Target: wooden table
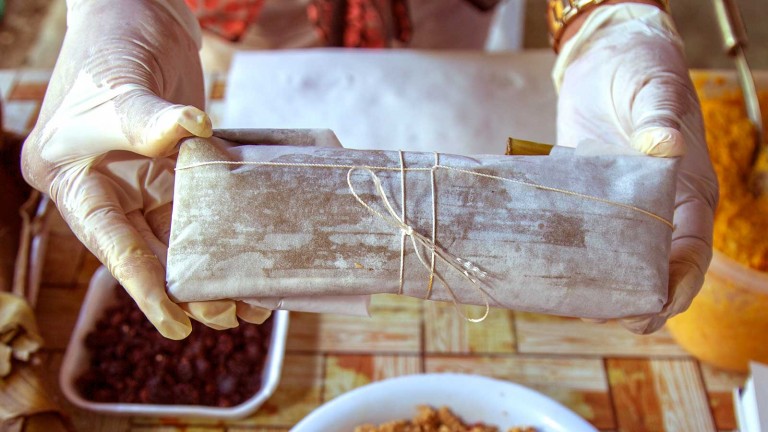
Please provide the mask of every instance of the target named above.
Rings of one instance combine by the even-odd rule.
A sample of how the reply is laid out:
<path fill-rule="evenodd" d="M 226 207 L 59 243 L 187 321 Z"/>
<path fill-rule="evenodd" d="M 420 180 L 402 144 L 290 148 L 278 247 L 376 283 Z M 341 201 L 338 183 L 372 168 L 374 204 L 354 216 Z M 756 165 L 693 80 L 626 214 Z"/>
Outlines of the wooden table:
<path fill-rule="evenodd" d="M 457 318 L 453 306 L 388 295 L 374 297 L 369 318 L 299 313 L 292 313 L 284 368 L 279 388 L 254 416 L 235 422 L 104 416 L 78 410 L 58 396 L 82 431 L 285 431 L 321 404 L 349 390 L 387 377 L 428 372 L 461 372 L 479 374 L 517 382 L 556 399 L 604 431 L 727 431 L 736 428 L 730 391 L 743 383 L 747 376 L 715 369 L 697 361 L 681 349 L 664 329 L 648 337 L 632 335 L 617 324 L 590 324 L 579 320 L 494 309 L 486 321 L 476 325 Z M 79 242 L 58 217 L 52 223 L 37 314 L 46 345 L 41 357 L 55 393 L 59 366 L 88 283 L 99 263 Z M 51 71 L 0 71 L 0 84 L 6 115 L 6 128 L 23 133 L 33 125 Z M 209 110 L 216 124 L 221 108 L 225 79 L 221 76 L 207 76 Z"/>

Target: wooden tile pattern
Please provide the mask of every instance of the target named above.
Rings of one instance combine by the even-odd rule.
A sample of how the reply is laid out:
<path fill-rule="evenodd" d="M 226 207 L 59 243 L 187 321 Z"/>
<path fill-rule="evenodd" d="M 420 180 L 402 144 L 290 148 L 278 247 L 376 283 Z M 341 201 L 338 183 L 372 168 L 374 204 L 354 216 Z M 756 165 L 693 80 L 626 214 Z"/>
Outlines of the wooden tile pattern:
<path fill-rule="evenodd" d="M 30 82 L 20 82 L 16 85 L 15 85 L 9 94 L 8 99 L 11 101 L 19 101 L 23 100 L 42 101 L 48 86 L 44 83 Z"/>
<path fill-rule="evenodd" d="M 328 356 L 326 365 L 324 386 L 323 401 L 328 401 L 348 391 L 373 382 L 388 378 L 421 373 L 421 357 L 417 354 L 407 354 L 405 355 L 332 355 Z"/>
<path fill-rule="evenodd" d="M 733 395 L 733 389 L 743 385 L 745 378 L 743 374 L 717 369 L 704 363 L 701 367 L 702 375 L 717 429 L 720 430 L 734 430 L 738 428 L 734 414 Z"/>
<path fill-rule="evenodd" d="M 515 320 L 518 342 L 518 350 L 522 353 L 556 353 L 566 355 L 634 356 L 687 357 L 687 353 L 680 347 L 664 329 L 650 335 L 634 335 L 625 330 L 619 323 L 613 322 L 598 324 L 583 321 L 579 319 L 550 316 L 528 313 L 515 313 Z"/>
<path fill-rule="evenodd" d="M 511 355 L 507 356 L 438 356 L 428 355 L 425 360 L 425 372 L 433 373 L 446 372 L 477 374 L 515 382 L 538 391 L 551 397 L 573 410 L 599 428 L 606 429 L 615 427 L 605 370 L 601 359 L 570 358 L 560 357 Z"/>
<path fill-rule="evenodd" d="M 46 255 L 44 265 L 42 272 L 42 283 L 46 285 L 61 286 L 65 287 L 76 284 L 84 258 L 86 254 L 87 250 L 73 234 L 52 232 L 49 237 L 48 244 L 57 246 L 50 249 Z"/>
<path fill-rule="evenodd" d="M 516 349 L 514 314 L 506 310 L 492 309 L 485 320 L 480 323 L 472 323 L 460 318 L 460 312 L 471 317 L 482 316 L 485 311 L 484 307 L 472 306 L 462 308 L 462 312 L 456 311 L 456 306 L 451 303 L 437 302 L 424 302 L 425 351 L 432 353 L 477 354 L 482 353 L 514 353 Z"/>
<path fill-rule="evenodd" d="M 171 431 L 284 432 L 318 406 L 347 391 L 383 379 L 414 373 L 457 372 L 479 374 L 520 383 L 561 402 L 603 431 L 724 431 L 736 428 L 730 391 L 744 382 L 746 376 L 710 368 L 687 355 L 664 330 L 649 336 L 634 336 L 615 323 L 593 324 L 574 319 L 493 309 L 485 321 L 476 325 L 463 320 L 450 303 L 434 303 L 391 295 L 375 296 L 371 304 L 371 318 L 299 313 L 292 313 L 286 357 L 281 381 L 275 394 L 252 416 L 238 421 L 174 419 L 105 416 L 77 409 L 64 400 L 57 386 L 58 369 L 87 285 L 99 262 L 74 238 L 64 222 L 57 218 L 51 225 L 51 240 L 46 258 L 45 276 L 37 309 L 39 325 L 48 345 L 40 355 L 54 394 L 82 431 Z M 26 132 L 34 122 L 51 71 L 0 71 L 0 87 L 7 119 L 12 119 L 11 129 Z M 218 123 L 226 86 L 223 76 L 206 76 L 206 100 Z M 464 310 L 471 316 L 482 313 L 482 308 L 471 307 Z"/>
<path fill-rule="evenodd" d="M 72 286 L 62 288 L 42 285 L 36 307 L 36 311 L 40 332 L 48 349 L 65 350 L 76 322 L 79 311 L 87 289 L 87 285 Z"/>
<path fill-rule="evenodd" d="M 652 431 L 715 431 L 714 423 L 696 363 L 692 360 L 620 359 L 608 359 L 606 362 L 612 395 L 617 406 L 618 430 L 635 431 L 645 430 Z"/>
<path fill-rule="evenodd" d="M 130 429 L 133 432 L 225 432 L 229 429 L 225 426 L 193 426 L 183 425 L 173 426 L 164 425 L 160 426 L 135 426 Z"/>
<path fill-rule="evenodd" d="M 326 352 L 418 352 L 420 348 L 421 319 L 420 315 L 421 303 L 415 299 L 390 295 L 383 295 L 372 298 L 370 310 L 371 317 L 364 317 L 299 313 L 293 313 L 289 332 L 288 349 L 300 351 L 311 350 Z"/>
<path fill-rule="evenodd" d="M 235 425 L 236 426 L 231 426 L 227 428 L 227 432 L 288 432 L 291 428 L 285 428 L 263 427 L 243 427 Z"/>
<path fill-rule="evenodd" d="M 16 82 L 18 73 L 16 70 L 8 69 L 0 69 L 0 96 L 4 102 L 8 97 Z"/>
<path fill-rule="evenodd" d="M 31 119 L 36 117 L 39 111 L 39 102 L 28 100 L 17 100 L 4 103 L 4 116 L 3 121 L 5 130 L 18 134 L 22 134 L 26 131 L 30 130 L 35 124 Z"/>

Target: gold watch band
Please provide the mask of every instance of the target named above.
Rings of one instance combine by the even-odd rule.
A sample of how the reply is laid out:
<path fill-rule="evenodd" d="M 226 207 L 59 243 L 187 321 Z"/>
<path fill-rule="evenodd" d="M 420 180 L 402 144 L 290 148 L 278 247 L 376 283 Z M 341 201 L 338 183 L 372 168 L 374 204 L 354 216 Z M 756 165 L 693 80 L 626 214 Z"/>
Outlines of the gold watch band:
<path fill-rule="evenodd" d="M 570 22 L 583 13 L 610 0 L 548 0 L 547 5 L 547 11 L 546 15 L 549 32 L 550 43 L 555 52 L 559 52 L 559 45 L 566 27 Z M 669 0 L 651 0 L 661 8 L 669 13 Z"/>

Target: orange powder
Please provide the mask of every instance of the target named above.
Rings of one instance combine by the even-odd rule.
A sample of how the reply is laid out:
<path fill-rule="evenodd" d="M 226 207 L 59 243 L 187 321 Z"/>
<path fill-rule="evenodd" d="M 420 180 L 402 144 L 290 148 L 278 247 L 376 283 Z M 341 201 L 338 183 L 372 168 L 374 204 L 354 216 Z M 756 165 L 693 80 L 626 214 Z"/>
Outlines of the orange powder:
<path fill-rule="evenodd" d="M 695 84 L 700 96 L 701 104 L 710 156 L 720 184 L 720 199 L 715 218 L 714 235 L 714 247 L 733 259 L 747 266 L 760 271 L 768 271 L 768 199 L 757 200 L 750 192 L 748 186 L 752 154 L 755 148 L 755 144 L 752 125 L 747 117 L 741 92 L 737 91 L 712 91 L 713 86 L 719 85 L 711 80 L 695 80 Z M 759 92 L 760 104 L 763 108 L 764 124 L 768 124 L 768 92 Z"/>

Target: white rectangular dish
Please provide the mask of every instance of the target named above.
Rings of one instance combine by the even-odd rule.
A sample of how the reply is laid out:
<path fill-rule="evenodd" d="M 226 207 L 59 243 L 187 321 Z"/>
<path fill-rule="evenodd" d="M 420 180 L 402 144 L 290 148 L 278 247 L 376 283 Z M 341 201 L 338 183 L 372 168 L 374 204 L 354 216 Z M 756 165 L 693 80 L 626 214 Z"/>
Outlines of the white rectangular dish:
<path fill-rule="evenodd" d="M 274 392 L 279 382 L 283 363 L 289 316 L 287 311 L 275 311 L 273 315 L 273 327 L 269 343 L 269 348 L 262 371 L 261 386 L 257 393 L 239 405 L 228 407 L 222 407 L 195 405 L 172 405 L 125 403 L 106 403 L 89 401 L 82 396 L 76 386 L 76 380 L 88 366 L 90 357 L 85 345 L 85 339 L 101 317 L 103 311 L 115 302 L 112 294 L 117 282 L 103 265 L 97 270 L 92 278 L 64 357 L 59 378 L 61 389 L 68 400 L 78 407 L 100 413 L 165 417 L 189 417 L 227 419 L 236 419 L 244 417 L 256 411 Z"/>

